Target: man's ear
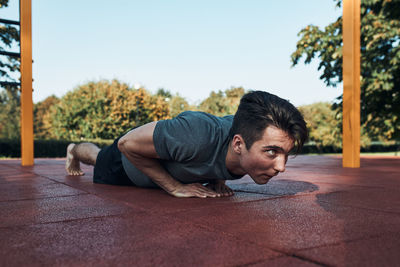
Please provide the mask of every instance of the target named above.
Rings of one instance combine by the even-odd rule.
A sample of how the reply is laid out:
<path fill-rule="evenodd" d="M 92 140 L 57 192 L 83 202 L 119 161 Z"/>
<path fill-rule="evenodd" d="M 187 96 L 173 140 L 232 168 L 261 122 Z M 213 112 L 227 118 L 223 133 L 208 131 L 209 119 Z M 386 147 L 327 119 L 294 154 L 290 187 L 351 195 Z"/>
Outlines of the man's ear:
<path fill-rule="evenodd" d="M 235 135 L 234 136 L 232 142 L 233 149 L 235 153 L 240 154 L 241 154 L 243 148 L 245 144 L 243 139 L 241 135 L 237 134 Z"/>

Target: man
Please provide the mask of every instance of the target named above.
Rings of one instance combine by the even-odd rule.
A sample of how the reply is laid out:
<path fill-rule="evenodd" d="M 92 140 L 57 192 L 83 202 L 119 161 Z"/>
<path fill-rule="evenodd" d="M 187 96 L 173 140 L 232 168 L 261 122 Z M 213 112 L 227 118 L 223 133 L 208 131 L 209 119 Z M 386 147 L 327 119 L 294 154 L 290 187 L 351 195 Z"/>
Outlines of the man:
<path fill-rule="evenodd" d="M 252 91 L 242 97 L 237 111 L 234 116 L 217 117 L 203 112 L 186 111 L 173 119 L 149 123 L 134 129 L 114 141 L 112 145 L 101 149 L 90 143 L 70 144 L 67 149 L 66 171 L 71 175 L 83 175 L 79 162 L 95 166 L 93 179 L 95 183 L 122 185 L 134 185 L 142 187 L 160 187 L 173 196 L 178 197 L 217 197 L 233 195 L 233 191 L 224 184 L 226 180 L 238 179 L 247 174 L 258 184 L 265 184 L 274 176 L 284 171 L 289 153 L 298 154 L 307 138 L 307 127 L 302 115 L 291 103 L 272 94 L 261 91 Z"/>

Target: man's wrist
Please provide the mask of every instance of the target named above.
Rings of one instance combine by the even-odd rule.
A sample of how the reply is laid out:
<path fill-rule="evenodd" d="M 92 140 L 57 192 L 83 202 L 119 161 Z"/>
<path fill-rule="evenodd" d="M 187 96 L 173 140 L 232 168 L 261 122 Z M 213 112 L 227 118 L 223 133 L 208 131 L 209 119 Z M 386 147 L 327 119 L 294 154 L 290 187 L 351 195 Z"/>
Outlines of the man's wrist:
<path fill-rule="evenodd" d="M 182 183 L 181 183 L 173 178 L 172 177 L 168 177 L 168 182 L 162 183 L 164 184 L 159 183 L 157 184 L 161 187 L 168 193 L 173 195 L 174 193 L 182 187 Z"/>

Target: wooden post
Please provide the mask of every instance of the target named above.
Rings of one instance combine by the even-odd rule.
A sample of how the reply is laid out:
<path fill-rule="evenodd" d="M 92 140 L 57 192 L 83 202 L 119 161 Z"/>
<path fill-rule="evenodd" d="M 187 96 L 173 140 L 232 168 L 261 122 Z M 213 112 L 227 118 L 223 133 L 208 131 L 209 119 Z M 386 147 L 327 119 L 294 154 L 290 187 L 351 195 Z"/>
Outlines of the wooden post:
<path fill-rule="evenodd" d="M 342 161 L 343 167 L 349 167 L 356 168 L 360 167 L 360 0 L 344 0 L 343 3 L 343 163 Z"/>
<path fill-rule="evenodd" d="M 31 11 L 31 0 L 20 0 L 20 37 L 21 61 L 20 65 L 21 79 L 21 149 L 21 162 L 22 166 L 30 166 L 34 164 L 34 149 L 33 126 L 33 116 L 32 85 L 32 56 Z"/>

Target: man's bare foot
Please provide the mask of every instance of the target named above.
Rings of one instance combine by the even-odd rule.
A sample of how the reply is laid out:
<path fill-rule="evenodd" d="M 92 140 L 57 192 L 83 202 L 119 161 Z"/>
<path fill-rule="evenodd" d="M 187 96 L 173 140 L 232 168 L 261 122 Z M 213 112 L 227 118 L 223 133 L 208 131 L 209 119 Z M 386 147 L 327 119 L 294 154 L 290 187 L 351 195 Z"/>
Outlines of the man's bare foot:
<path fill-rule="evenodd" d="M 73 153 L 72 155 L 72 150 L 76 144 L 72 143 L 68 145 L 67 150 L 66 159 L 66 163 L 65 168 L 68 174 L 74 176 L 79 176 L 84 175 L 84 173 L 80 168 L 80 163 L 78 159 L 74 158 Z"/>

